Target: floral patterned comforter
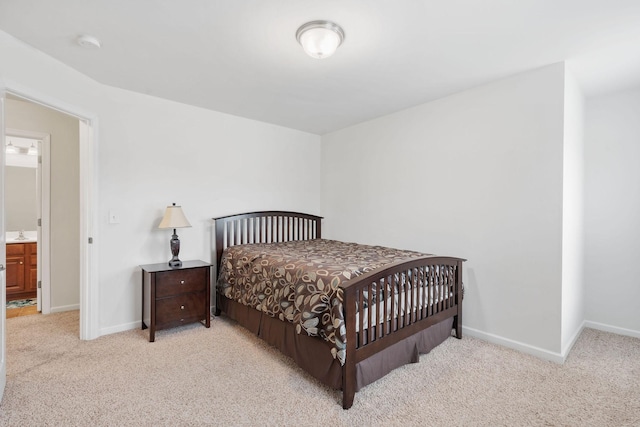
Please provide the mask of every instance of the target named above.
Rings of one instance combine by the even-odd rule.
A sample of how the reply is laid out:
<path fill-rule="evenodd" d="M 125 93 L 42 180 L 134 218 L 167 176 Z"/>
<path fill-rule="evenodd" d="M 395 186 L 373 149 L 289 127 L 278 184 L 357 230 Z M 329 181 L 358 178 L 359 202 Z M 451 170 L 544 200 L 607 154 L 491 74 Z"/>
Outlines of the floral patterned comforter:
<path fill-rule="evenodd" d="M 217 285 L 218 292 L 229 298 L 256 309 L 272 317 L 295 324 L 297 332 L 320 337 L 332 344 L 331 354 L 344 365 L 346 334 L 343 310 L 343 290 L 341 286 L 353 278 L 395 262 L 425 256 L 422 253 L 322 239 L 265 244 L 237 245 L 224 250 Z"/>

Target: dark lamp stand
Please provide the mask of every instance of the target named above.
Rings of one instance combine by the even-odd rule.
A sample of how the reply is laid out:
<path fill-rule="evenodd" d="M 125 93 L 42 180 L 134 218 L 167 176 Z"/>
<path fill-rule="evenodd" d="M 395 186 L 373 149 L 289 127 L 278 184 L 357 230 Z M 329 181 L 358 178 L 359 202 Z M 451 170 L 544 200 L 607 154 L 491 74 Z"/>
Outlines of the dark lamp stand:
<path fill-rule="evenodd" d="M 182 266 L 182 262 L 180 261 L 178 257 L 180 249 L 180 241 L 176 232 L 176 229 L 173 229 L 173 233 L 172 238 L 170 241 L 171 252 L 172 254 L 172 258 L 169 262 L 169 267 L 178 267 Z"/>

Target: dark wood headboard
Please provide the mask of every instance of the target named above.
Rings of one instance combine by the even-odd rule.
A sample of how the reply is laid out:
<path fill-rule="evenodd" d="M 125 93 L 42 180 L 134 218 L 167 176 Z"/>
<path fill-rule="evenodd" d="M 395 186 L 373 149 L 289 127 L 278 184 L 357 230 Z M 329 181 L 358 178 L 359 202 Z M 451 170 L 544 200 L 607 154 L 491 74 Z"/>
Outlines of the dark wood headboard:
<path fill-rule="evenodd" d="M 215 224 L 216 266 L 218 272 L 223 251 L 228 247 L 241 244 L 256 243 L 270 243 L 300 240 L 308 240 L 321 238 L 321 223 L 322 217 L 302 213 L 282 211 L 264 211 L 260 212 L 245 213 L 214 218 Z"/>

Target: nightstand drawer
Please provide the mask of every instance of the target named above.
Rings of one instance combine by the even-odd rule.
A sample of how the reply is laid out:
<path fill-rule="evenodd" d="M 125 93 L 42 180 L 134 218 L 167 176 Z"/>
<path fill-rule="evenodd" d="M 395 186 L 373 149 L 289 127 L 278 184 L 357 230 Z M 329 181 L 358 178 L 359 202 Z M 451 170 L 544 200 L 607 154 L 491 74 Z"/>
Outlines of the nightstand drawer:
<path fill-rule="evenodd" d="M 201 292 L 195 292 L 183 294 L 173 297 L 156 300 L 156 322 L 158 327 L 163 327 L 171 325 L 175 325 L 184 324 L 199 320 L 203 320 L 207 317 L 207 313 L 205 313 L 206 299 L 205 291 Z"/>
<path fill-rule="evenodd" d="M 142 271 L 142 329 L 149 328 L 149 342 L 155 341 L 155 334 L 157 330 L 170 328 L 197 322 L 203 323 L 206 328 L 210 328 L 211 318 L 210 312 L 211 282 L 211 264 L 200 260 L 183 261 L 181 266 L 170 266 L 166 263 L 141 265 Z"/>
<path fill-rule="evenodd" d="M 191 292 L 204 291 L 206 286 L 206 275 L 209 274 L 209 268 L 196 268 L 187 270 L 169 271 L 156 273 L 156 298 L 162 298 L 181 294 L 187 292 Z"/>

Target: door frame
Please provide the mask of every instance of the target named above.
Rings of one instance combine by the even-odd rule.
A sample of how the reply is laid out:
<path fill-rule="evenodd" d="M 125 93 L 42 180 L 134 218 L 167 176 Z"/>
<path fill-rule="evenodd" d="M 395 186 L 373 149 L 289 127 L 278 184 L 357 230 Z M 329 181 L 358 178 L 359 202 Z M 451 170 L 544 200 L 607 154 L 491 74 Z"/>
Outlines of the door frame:
<path fill-rule="evenodd" d="M 0 187 L 2 191 L 0 195 L 0 264 L 2 268 L 0 270 L 0 403 L 2 399 L 6 383 L 6 287 L 6 283 L 5 279 L 6 275 L 5 264 L 6 266 L 6 239 L 4 215 L 4 185 L 5 151 L 4 116 L 5 98 L 6 94 L 4 88 L 0 84 L 0 141 L 2 145 L 2 150 L 0 150 Z"/>
<path fill-rule="evenodd" d="M 96 255 L 97 223 L 98 180 L 97 175 L 98 118 L 94 113 L 87 111 L 82 108 L 22 86 L 14 82 L 0 80 L 0 93 L 4 93 L 4 98 L 9 95 L 76 117 L 79 121 L 79 147 L 80 169 L 79 177 L 80 193 L 80 259 L 79 265 L 80 299 L 80 340 L 86 340 L 94 339 L 100 336 L 99 318 L 98 260 Z M 4 142 L 4 115 L 0 121 L 0 137 Z M 6 294 L 6 288 L 3 281 L 0 291 Z M 7 333 L 3 330 L 3 339 Z"/>
<path fill-rule="evenodd" d="M 41 225 L 37 227 L 38 231 L 37 260 L 38 280 L 41 284 L 37 291 L 38 299 L 38 310 L 45 314 L 49 314 L 51 309 L 50 266 L 50 146 L 51 136 L 47 133 L 10 128 L 5 128 L 5 136 L 29 138 L 43 141 L 39 148 L 38 157 L 38 162 L 37 185 L 39 186 L 38 197 L 38 217 L 41 221 Z"/>

